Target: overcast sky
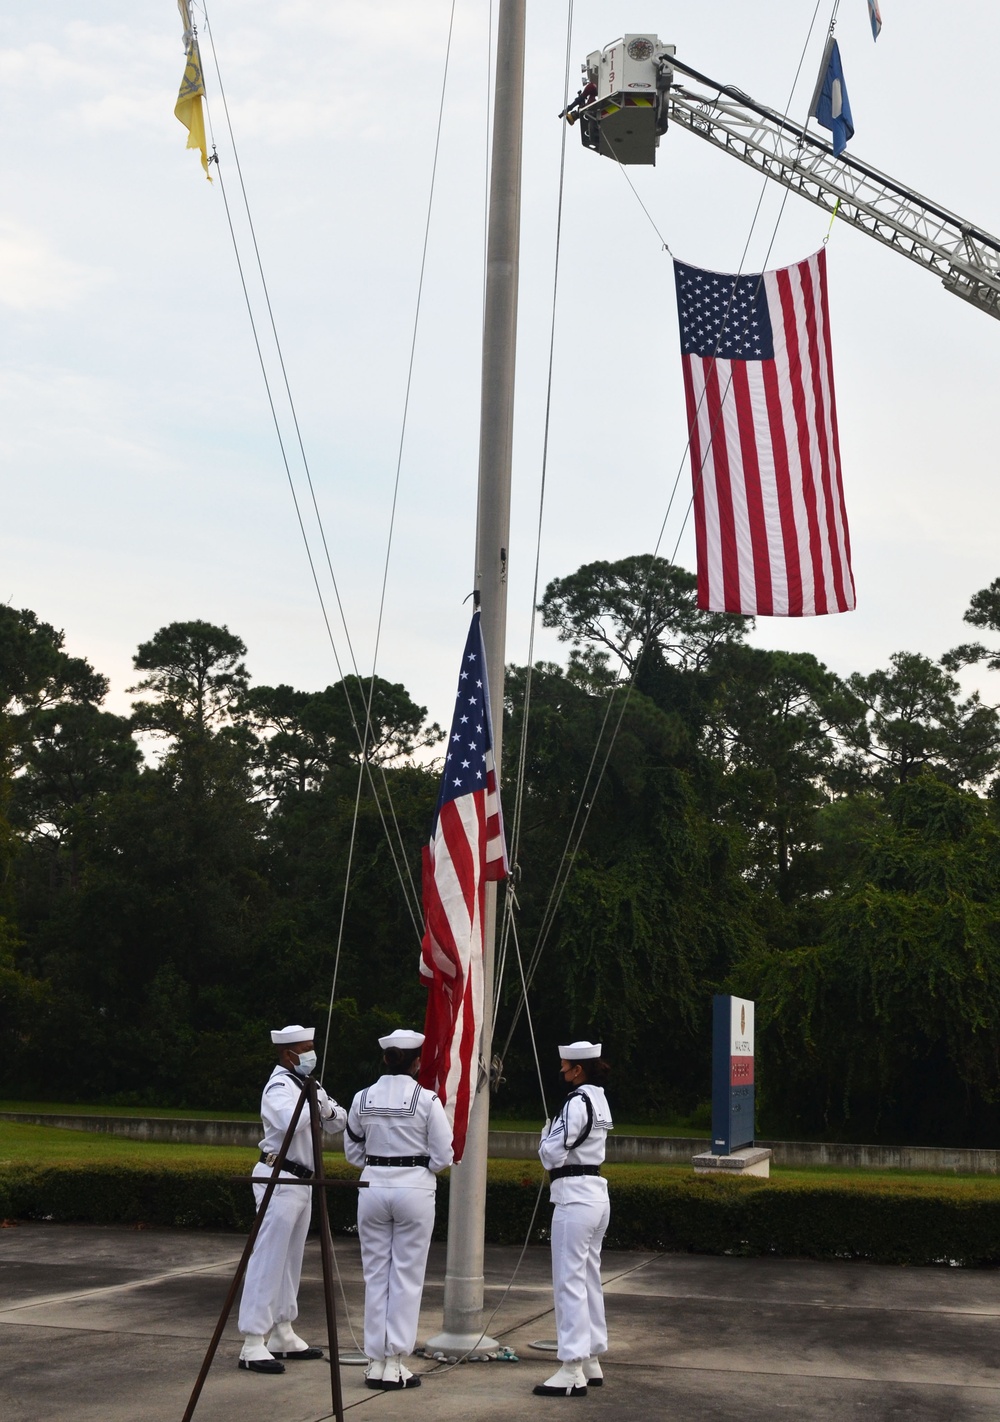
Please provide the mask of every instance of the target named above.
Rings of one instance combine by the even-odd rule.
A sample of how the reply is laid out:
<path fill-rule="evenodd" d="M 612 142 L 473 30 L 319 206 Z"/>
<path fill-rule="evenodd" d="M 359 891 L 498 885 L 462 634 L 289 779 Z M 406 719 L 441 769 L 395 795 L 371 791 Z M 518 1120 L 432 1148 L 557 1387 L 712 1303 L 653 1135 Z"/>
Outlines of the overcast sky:
<path fill-rule="evenodd" d="M 0 17 L 0 103 L 5 140 L 0 237 L 2 515 L 0 519 L 0 599 L 64 628 L 68 647 L 113 678 L 109 707 L 125 710 L 134 647 L 166 622 L 197 617 L 227 625 L 246 641 L 254 680 L 315 689 L 337 679 L 270 416 L 218 182 L 208 185 L 172 111 L 184 63 L 174 0 L 43 1 Z M 273 309 L 356 655 L 364 673 L 371 669 L 451 0 L 211 0 L 209 14 Z M 835 618 L 759 620 L 758 644 L 811 650 L 836 671 L 873 670 L 902 648 L 937 655 L 969 634 L 960 619 L 971 595 L 1000 574 L 995 416 L 1000 324 L 949 294 L 931 274 L 839 223 L 829 245 L 834 361 L 859 610 Z M 582 149 L 575 129 L 569 138 L 542 583 L 592 560 L 650 551 L 685 451 L 685 430 L 670 259 L 614 164 Z M 446 721 L 467 620 L 473 563 L 486 135 L 487 3 L 459 0 L 378 670 Z M 995 4 L 883 0 L 884 32 L 873 44 L 864 0 L 841 0 L 838 33 L 857 131 L 849 151 L 989 231 L 1000 233 L 994 114 L 1000 14 Z M 528 644 L 554 245 L 567 10 L 558 0 L 529 0 L 520 328 L 508 660 L 524 660 Z M 786 105 L 814 0 L 576 0 L 572 66 L 625 31 L 655 31 L 695 67 L 779 109 Z M 637 189 L 674 254 L 699 266 L 737 269 L 762 181 L 742 165 L 682 131 L 669 133 L 654 168 L 630 170 Z M 815 251 L 828 230 L 826 214 L 792 196 L 774 238 L 772 267 Z M 203 34 L 206 83 L 227 192 L 236 203 L 239 185 L 209 46 Z M 831 0 L 824 0 L 790 112 L 803 120 L 821 57 Z M 784 191 L 772 183 L 751 245 L 748 270 L 764 261 Z M 278 408 L 299 494 L 308 501 L 284 398 Z M 686 497 L 675 507 L 661 552 L 675 546 Z M 983 694 L 1000 700 L 996 677 L 983 673 Z M 690 528 L 677 556 L 694 568 Z M 547 633 L 536 654 L 562 655 Z M 350 665 L 343 632 L 335 621 L 339 656 Z"/>

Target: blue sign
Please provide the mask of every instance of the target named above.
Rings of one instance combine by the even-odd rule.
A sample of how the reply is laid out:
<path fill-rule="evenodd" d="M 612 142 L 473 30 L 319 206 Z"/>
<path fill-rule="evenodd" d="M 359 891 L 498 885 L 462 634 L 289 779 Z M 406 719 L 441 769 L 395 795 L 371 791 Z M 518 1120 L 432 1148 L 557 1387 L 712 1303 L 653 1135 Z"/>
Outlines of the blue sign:
<path fill-rule="evenodd" d="M 753 1145 L 755 1134 L 754 1063 L 754 1005 L 753 1001 L 717 994 L 713 999 L 712 1143 L 711 1150 L 714 1155 L 728 1155 L 744 1146 Z"/>

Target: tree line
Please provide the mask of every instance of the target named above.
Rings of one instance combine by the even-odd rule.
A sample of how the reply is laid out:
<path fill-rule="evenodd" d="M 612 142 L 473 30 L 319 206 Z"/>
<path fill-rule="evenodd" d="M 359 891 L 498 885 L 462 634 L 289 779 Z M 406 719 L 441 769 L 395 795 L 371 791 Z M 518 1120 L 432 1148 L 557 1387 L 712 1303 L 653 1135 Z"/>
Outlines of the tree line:
<path fill-rule="evenodd" d="M 730 990 L 757 999 L 761 1132 L 920 1142 L 993 1143 L 1000 1118 L 1000 719 L 978 695 L 962 696 L 956 673 L 977 661 L 1000 670 L 1000 652 L 971 641 L 938 657 L 899 651 L 881 671 L 837 677 L 813 656 L 749 646 L 752 620 L 698 610 L 692 574 L 659 558 L 591 563 L 546 588 L 540 615 L 567 646 L 566 662 L 508 667 L 504 706 L 507 827 L 519 799 L 515 875 L 517 944 L 531 978 L 531 1025 L 542 1044 L 595 1032 L 614 1063 L 618 1115 L 690 1118 L 708 1099 L 711 993 Z M 420 858 L 438 789 L 440 730 L 400 684 L 351 676 L 318 692 L 253 684 L 239 636 L 203 621 L 168 624 L 136 649 L 132 715 L 103 711 L 108 681 L 31 610 L 0 607 L 0 1088 L 6 1096 L 181 1107 L 254 1107 L 274 1022 L 310 1017 L 324 1035 L 335 970 L 327 1084 L 344 1097 L 370 1076 L 378 1030 L 423 1019 L 418 972 Z M 538 1085 L 523 1011 L 504 1056 L 494 1109 L 538 1115 Z M 496 1040 L 502 1045 L 519 1005 L 520 981 L 510 937 Z M 1000 579 L 974 597 L 964 617 L 974 627 L 1000 633 Z"/>

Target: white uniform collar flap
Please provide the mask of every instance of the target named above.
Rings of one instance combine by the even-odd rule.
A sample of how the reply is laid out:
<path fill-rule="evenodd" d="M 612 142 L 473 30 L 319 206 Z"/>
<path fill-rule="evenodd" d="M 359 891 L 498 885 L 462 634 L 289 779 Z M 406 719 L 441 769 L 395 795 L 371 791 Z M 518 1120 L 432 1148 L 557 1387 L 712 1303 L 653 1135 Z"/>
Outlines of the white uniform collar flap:
<path fill-rule="evenodd" d="M 594 1113 L 594 1125 L 606 1130 L 613 1130 L 613 1122 L 605 1091 L 602 1087 L 589 1084 L 585 1084 L 577 1089 L 588 1096 Z"/>
<path fill-rule="evenodd" d="M 421 1089 L 416 1081 L 408 1075 L 387 1075 L 382 1076 L 362 1093 L 361 1111 L 388 1114 L 412 1115 Z"/>

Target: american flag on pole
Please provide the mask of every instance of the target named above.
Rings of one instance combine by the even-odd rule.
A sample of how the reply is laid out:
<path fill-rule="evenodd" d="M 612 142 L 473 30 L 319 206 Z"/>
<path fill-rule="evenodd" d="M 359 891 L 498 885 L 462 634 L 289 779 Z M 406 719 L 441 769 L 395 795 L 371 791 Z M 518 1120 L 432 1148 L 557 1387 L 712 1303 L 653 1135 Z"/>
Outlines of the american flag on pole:
<path fill-rule="evenodd" d="M 798 616 L 850 611 L 856 604 L 842 483 L 831 350 L 824 248 L 806 260 L 778 271 L 736 276 L 674 263 L 693 480 L 699 606 L 707 610 L 778 616 Z"/>
<path fill-rule="evenodd" d="M 452 1122 L 456 1162 L 462 1158 L 471 1107 L 476 1090 L 484 1006 L 484 942 L 486 882 L 506 877 L 507 862 L 495 768 L 486 663 L 479 612 L 475 611 L 466 643 L 442 780 L 429 846 L 424 848 L 422 881 L 425 919 L 420 972 L 429 990 L 420 1078 L 423 1085 L 436 1090 Z"/>

